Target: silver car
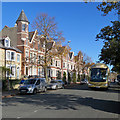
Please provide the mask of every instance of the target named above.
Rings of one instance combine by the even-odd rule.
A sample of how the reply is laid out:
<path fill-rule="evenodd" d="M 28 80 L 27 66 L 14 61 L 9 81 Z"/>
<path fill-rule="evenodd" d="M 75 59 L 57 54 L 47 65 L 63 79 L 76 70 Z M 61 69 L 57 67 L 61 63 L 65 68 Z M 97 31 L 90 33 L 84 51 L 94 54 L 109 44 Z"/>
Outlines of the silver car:
<path fill-rule="evenodd" d="M 51 81 L 49 84 L 48 82 L 47 89 L 53 89 L 64 88 L 63 84 L 56 80 L 52 80 Z"/>
<path fill-rule="evenodd" d="M 31 93 L 36 94 L 38 92 L 42 92 L 40 91 L 45 92 L 47 89 L 46 82 L 45 78 L 34 78 L 32 79 L 33 78 L 26 80 L 23 85 L 19 87 L 19 90 L 20 94 L 25 93 L 23 94 L 27 93 Z"/>

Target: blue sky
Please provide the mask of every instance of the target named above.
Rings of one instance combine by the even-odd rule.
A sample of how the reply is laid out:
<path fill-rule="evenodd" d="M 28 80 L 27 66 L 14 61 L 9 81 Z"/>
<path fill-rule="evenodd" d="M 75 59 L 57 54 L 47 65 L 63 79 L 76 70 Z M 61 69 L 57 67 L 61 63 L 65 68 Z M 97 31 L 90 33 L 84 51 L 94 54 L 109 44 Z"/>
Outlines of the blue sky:
<path fill-rule="evenodd" d="M 10 27 L 13 27 L 22 9 L 23 9 L 30 23 L 33 21 L 37 14 L 42 13 L 46 13 L 50 16 L 54 16 L 55 18 L 55 20 L 58 24 L 58 28 L 60 31 L 62 30 L 66 39 L 66 42 L 63 44 L 66 45 L 67 41 L 70 40 L 71 40 L 70 46 L 76 55 L 80 50 L 87 54 L 88 56 L 92 58 L 93 62 L 95 62 L 98 60 L 98 56 L 100 52 L 103 45 L 103 42 L 101 41 L 96 42 L 95 39 L 96 35 L 99 33 L 100 29 L 108 25 L 111 25 L 110 21 L 118 20 L 118 18 L 114 11 L 109 14 L 106 16 L 102 16 L 100 11 L 98 11 L 96 7 L 101 2 L 94 2 L 96 3 L 90 2 L 88 3 L 80 2 L 35 2 L 3 2 L 2 5 L 2 28 L 6 25 Z M 29 27 L 29 31 L 32 31 L 32 29 L 33 28 Z"/>

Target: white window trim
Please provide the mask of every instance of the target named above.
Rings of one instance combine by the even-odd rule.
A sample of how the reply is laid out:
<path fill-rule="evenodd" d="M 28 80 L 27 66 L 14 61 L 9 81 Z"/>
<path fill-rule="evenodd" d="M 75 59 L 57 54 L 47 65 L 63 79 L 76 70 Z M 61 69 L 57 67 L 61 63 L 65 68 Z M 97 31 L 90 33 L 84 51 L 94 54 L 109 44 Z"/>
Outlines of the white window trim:
<path fill-rule="evenodd" d="M 20 70 L 21 72 L 20 66 L 18 66 L 16 67 L 16 78 L 19 79 L 20 75 Z M 18 75 L 17 72 L 17 68 L 19 67 L 19 76 L 17 76 Z"/>
<path fill-rule="evenodd" d="M 6 60 L 14 61 L 16 60 L 16 52 L 15 51 L 7 50 L 6 51 Z M 11 54 L 13 51 L 14 55 L 14 59 L 12 60 L 11 58 Z M 8 59 L 7 53 L 10 52 L 10 59 Z"/>
<path fill-rule="evenodd" d="M 10 40 L 8 36 L 6 39 L 5 37 L 5 46 L 7 47 L 10 47 Z M 7 39 L 9 44 L 8 46 L 7 46 L 6 41 Z"/>
<path fill-rule="evenodd" d="M 10 71 L 13 66 L 15 70 L 14 73 L 14 75 L 10 74 L 11 75 L 7 76 L 7 72 L 6 75 L 7 77 L 11 77 L 9 76 L 14 77 L 16 77 L 16 65 L 14 65 L 6 64 L 6 67 L 9 68 L 10 68 Z"/>
<path fill-rule="evenodd" d="M 26 24 L 24 23 L 22 23 L 22 31 L 26 31 Z M 24 28 L 25 26 L 25 30 L 23 30 L 23 25 L 25 25 Z"/>
<path fill-rule="evenodd" d="M 20 58 L 21 56 L 18 52 L 17 55 L 17 62 L 19 62 L 20 62 Z M 19 61 L 18 60 L 18 54 L 19 56 Z"/>
<path fill-rule="evenodd" d="M 11 51 L 10 50 L 6 50 L 6 60 L 10 60 L 11 58 Z M 7 56 L 8 51 L 10 54 L 10 58 L 8 58 L 8 54 Z"/>
<path fill-rule="evenodd" d="M 13 51 L 11 51 L 11 53 L 13 52 L 14 54 L 14 59 L 12 60 L 10 56 L 11 61 L 15 61 L 16 56 L 16 52 Z M 11 55 L 11 54 L 10 54 L 10 55 Z"/>

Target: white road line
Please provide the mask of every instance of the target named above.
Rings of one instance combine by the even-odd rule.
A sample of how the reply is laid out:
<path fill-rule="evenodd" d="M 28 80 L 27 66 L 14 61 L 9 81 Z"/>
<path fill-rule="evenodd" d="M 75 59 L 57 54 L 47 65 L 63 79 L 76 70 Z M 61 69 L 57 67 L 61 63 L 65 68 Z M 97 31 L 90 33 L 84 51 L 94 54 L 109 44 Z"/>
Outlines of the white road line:
<path fill-rule="evenodd" d="M 17 117 L 17 119 L 20 119 L 22 117 Z"/>
<path fill-rule="evenodd" d="M 33 111 L 35 112 L 39 111 L 37 110 Z"/>

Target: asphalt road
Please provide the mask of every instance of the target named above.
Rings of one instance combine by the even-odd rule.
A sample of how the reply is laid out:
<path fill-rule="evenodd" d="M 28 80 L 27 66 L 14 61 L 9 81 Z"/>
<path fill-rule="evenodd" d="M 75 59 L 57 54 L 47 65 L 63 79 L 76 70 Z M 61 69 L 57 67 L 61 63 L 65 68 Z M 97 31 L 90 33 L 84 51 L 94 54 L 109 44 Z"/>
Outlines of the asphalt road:
<path fill-rule="evenodd" d="M 3 99 L 2 108 L 2 117 L 5 118 L 118 118 L 118 117 L 120 113 L 120 97 L 119 99 L 120 86 L 116 85 L 111 85 L 111 89 L 110 87 L 108 91 L 100 90 L 91 90 L 85 85 L 77 85 L 75 86 L 69 87 L 65 89 L 53 90 L 47 91 L 47 93 L 39 93 L 35 95 L 18 95 L 11 98 L 5 98 Z"/>

